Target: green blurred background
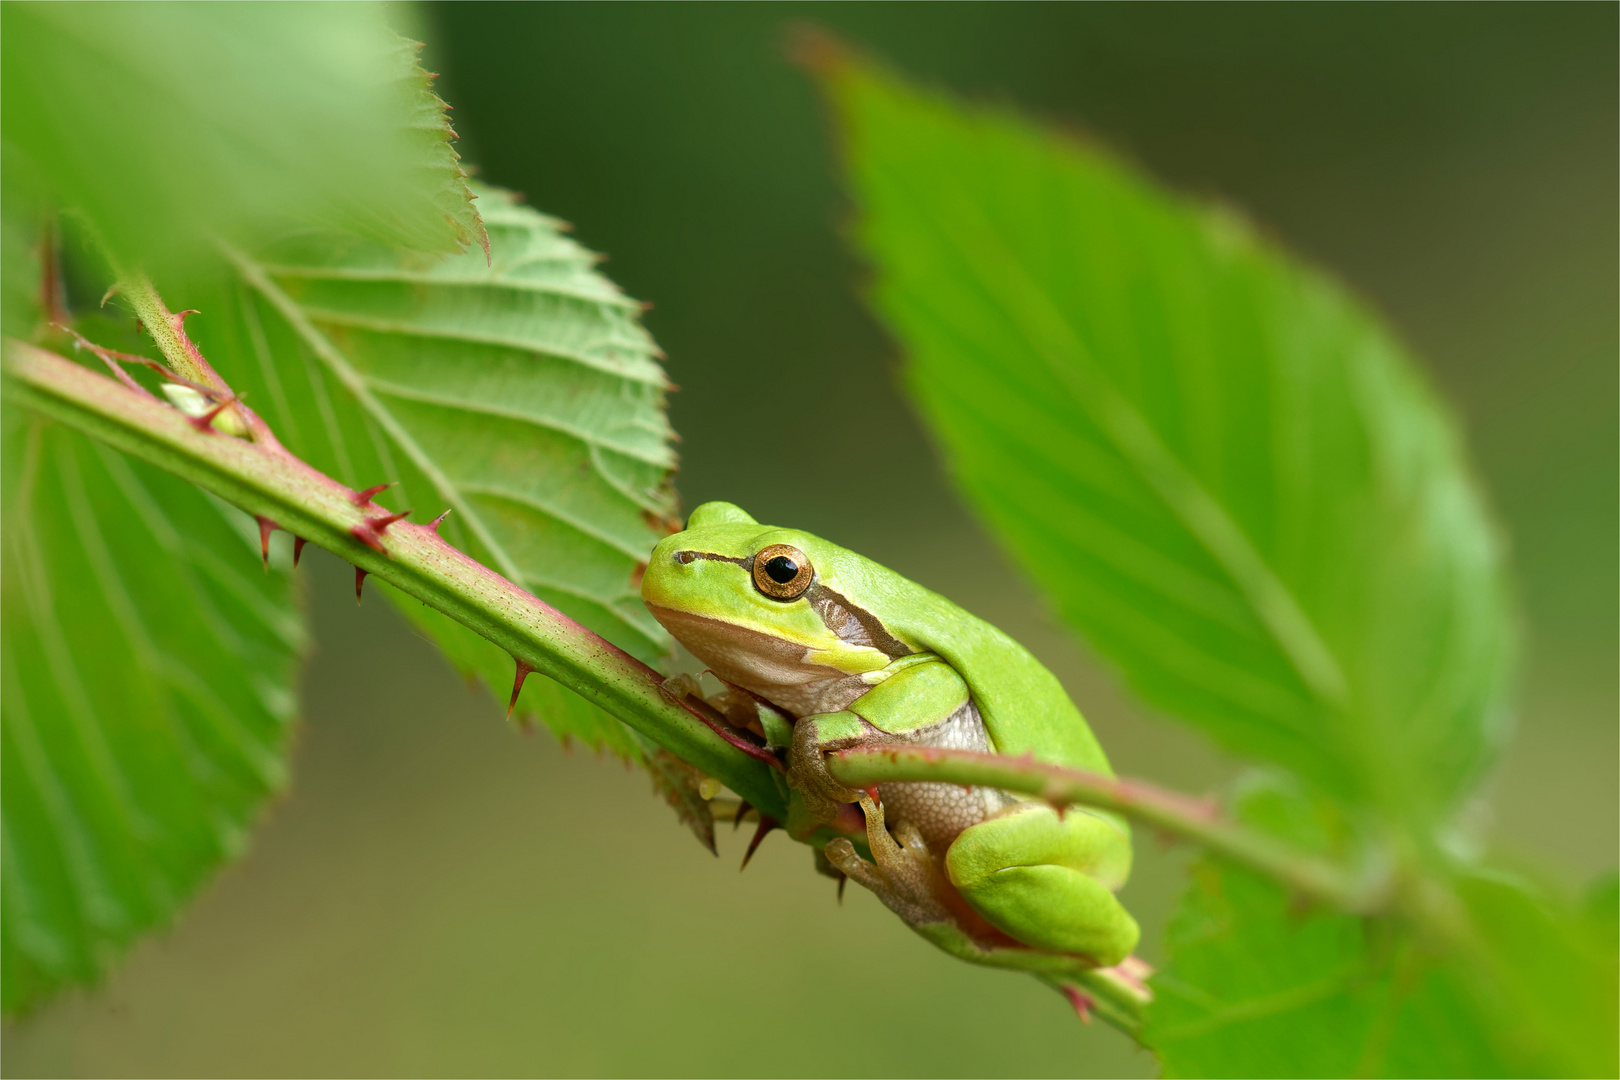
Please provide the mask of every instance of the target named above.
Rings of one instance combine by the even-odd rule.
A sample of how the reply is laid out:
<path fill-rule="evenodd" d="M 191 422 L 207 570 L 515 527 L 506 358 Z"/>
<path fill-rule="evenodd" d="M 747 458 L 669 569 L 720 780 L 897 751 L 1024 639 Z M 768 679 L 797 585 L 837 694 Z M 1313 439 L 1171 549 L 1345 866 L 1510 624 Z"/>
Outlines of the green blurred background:
<path fill-rule="evenodd" d="M 1491 786 L 1490 837 L 1514 858 L 1573 886 L 1614 863 L 1617 843 L 1617 164 L 1617 9 L 1612 5 L 456 5 L 427 9 L 425 34 L 469 162 L 570 222 L 628 292 L 657 304 L 646 319 L 669 356 L 686 504 L 727 497 L 767 520 L 822 532 L 939 589 L 1023 639 L 1064 678 L 1122 771 L 1200 791 L 1234 770 L 1191 734 L 1130 704 L 1109 675 L 1056 627 L 952 496 L 894 383 L 895 351 L 858 301 L 864 271 L 845 252 L 833 146 L 809 82 L 783 58 L 790 26 L 813 20 L 919 77 L 976 98 L 1006 102 L 1111 142 L 1180 189 L 1233 202 L 1367 296 L 1412 343 L 1460 414 L 1476 461 L 1512 540 L 1528 628 L 1519 737 Z M 740 876 L 741 837 L 724 836 L 719 861 L 699 849 L 637 772 L 506 730 L 489 695 L 469 688 L 377 598 L 352 606 L 346 567 L 322 553 L 305 563 L 318 647 L 303 682 L 305 717 L 290 792 L 272 808 L 255 843 L 164 936 L 140 945 L 97 994 L 73 994 L 5 1030 L 4 1074 L 645 1074 L 1148 1075 L 1154 1062 L 1106 1027 L 1081 1028 L 1057 996 L 1027 978 L 971 969 L 934 951 L 856 889 L 841 908 L 802 850 L 775 835 Z M 1143 920 L 1150 960 L 1187 858 L 1144 834 L 1127 900 Z"/>

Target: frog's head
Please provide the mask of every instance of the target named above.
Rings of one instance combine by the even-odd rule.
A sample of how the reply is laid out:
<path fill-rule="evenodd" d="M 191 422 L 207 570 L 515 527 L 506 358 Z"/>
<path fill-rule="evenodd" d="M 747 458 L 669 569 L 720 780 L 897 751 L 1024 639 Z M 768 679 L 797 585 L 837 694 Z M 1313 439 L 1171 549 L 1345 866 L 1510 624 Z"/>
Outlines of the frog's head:
<path fill-rule="evenodd" d="M 882 593 L 875 585 L 887 571 L 859 555 L 804 532 L 761 525 L 736 505 L 712 501 L 692 511 L 686 530 L 666 537 L 655 547 L 642 581 L 641 596 L 651 613 L 699 659 L 722 678 L 779 703 L 804 696 L 789 688 L 841 680 L 880 669 L 915 649 L 886 629 L 879 616 L 853 599 Z"/>

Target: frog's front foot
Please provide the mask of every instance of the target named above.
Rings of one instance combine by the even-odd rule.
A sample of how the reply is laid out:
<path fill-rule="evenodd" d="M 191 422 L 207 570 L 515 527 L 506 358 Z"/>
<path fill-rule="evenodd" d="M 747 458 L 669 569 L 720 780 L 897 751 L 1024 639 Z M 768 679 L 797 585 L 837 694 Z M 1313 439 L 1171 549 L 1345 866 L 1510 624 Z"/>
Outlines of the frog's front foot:
<path fill-rule="evenodd" d="M 682 672 L 666 678 L 659 685 L 659 692 L 669 700 L 679 703 L 688 697 L 702 699 L 702 692 L 699 682 L 692 674 Z"/>
<path fill-rule="evenodd" d="M 956 922 L 942 898 L 946 882 L 935 858 L 916 829 L 905 823 L 899 824 L 893 837 L 886 828 L 883 807 L 864 794 L 859 801 L 865 815 L 868 841 L 875 862 L 868 862 L 859 856 L 848 839 L 838 838 L 826 843 L 825 854 L 834 867 L 872 892 L 888 907 L 913 927 Z"/>
<path fill-rule="evenodd" d="M 801 718 L 794 725 L 789 761 L 789 784 L 800 792 L 813 818 L 820 823 L 831 823 L 839 817 L 841 806 L 856 802 L 862 794 L 838 782 L 828 770 L 824 754 L 828 751 L 840 749 L 860 742 L 866 737 L 868 726 L 851 712 L 820 714 Z"/>

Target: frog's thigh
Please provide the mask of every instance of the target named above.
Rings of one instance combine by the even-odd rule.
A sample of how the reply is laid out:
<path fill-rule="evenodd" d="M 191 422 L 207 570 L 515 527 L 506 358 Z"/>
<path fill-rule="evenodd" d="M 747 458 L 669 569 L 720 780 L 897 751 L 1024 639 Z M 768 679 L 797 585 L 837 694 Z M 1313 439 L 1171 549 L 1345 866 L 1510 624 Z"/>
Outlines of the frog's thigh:
<path fill-rule="evenodd" d="M 950 879 L 966 900 L 995 927 L 1028 946 L 1044 951 L 1086 956 L 1102 966 L 1117 964 L 1131 954 L 1139 938 L 1138 925 L 1110 891 L 1122 884 L 1129 869 L 1129 842 L 1121 828 L 1107 819 L 1079 810 L 1069 810 L 1062 818 L 1046 804 L 1028 803 L 964 830 L 947 852 L 946 865 Z"/>

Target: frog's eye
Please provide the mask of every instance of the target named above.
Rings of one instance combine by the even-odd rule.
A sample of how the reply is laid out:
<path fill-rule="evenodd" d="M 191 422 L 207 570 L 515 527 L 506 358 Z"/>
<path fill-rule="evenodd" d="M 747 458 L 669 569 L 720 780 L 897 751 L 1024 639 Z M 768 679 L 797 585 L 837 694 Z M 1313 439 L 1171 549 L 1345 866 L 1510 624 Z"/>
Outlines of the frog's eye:
<path fill-rule="evenodd" d="M 752 571 L 754 583 L 760 592 L 773 599 L 785 601 L 796 599 L 808 589 L 814 577 L 814 570 L 808 558 L 799 550 L 789 545 L 772 545 L 759 552 L 754 558 Z"/>

